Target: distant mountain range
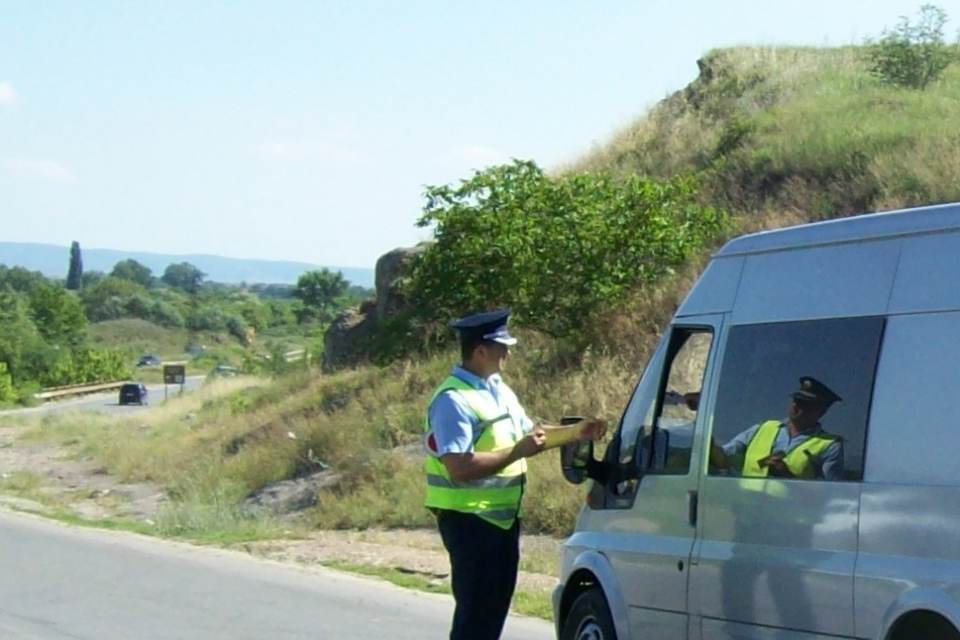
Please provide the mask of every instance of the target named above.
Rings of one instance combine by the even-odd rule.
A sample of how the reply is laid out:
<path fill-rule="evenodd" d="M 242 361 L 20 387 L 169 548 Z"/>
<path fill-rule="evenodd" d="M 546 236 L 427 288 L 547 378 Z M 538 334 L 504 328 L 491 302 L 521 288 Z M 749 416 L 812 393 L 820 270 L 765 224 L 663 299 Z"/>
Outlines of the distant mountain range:
<path fill-rule="evenodd" d="M 232 258 L 210 255 L 175 255 L 93 248 L 89 250 L 80 245 L 84 271 L 96 270 L 109 273 L 117 262 L 132 258 L 150 269 L 159 278 L 170 264 L 184 262 L 190 263 L 206 274 L 205 281 L 232 283 L 294 284 L 299 276 L 306 272 L 326 267 L 334 272 L 339 271 L 351 284 L 367 288 L 374 288 L 374 272 L 373 268 L 338 267 L 298 262 Z M 69 246 L 34 243 L 0 242 L 0 263 L 9 267 L 18 266 L 43 273 L 47 277 L 66 278 L 69 262 Z"/>

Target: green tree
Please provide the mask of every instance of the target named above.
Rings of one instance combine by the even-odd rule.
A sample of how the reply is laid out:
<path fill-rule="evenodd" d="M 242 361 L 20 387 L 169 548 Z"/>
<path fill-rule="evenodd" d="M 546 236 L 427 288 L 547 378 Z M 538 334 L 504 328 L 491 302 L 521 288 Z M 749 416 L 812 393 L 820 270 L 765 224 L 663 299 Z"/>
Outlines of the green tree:
<path fill-rule="evenodd" d="M 29 294 L 36 287 L 49 281 L 39 271 L 31 271 L 19 266 L 9 268 L 4 265 L 0 265 L 0 290 L 5 286 L 9 286 L 13 290 L 20 293 Z"/>
<path fill-rule="evenodd" d="M 197 267 L 187 262 L 182 262 L 168 265 L 161 278 L 161 281 L 171 287 L 180 289 L 188 293 L 194 294 L 198 293 L 206 275 Z"/>
<path fill-rule="evenodd" d="M 724 212 L 695 204 L 695 183 L 685 177 L 662 183 L 639 175 L 614 176 L 603 172 L 549 177 L 533 162 L 518 161 L 479 172 L 459 186 L 428 187 L 427 202 L 418 226 L 433 226 L 435 243 L 414 260 L 404 289 L 413 309 L 427 310 L 427 320 L 503 305 L 513 305 L 517 321 L 556 337 L 575 339 L 583 335 L 583 327 L 600 307 L 624 301 L 631 290 L 651 282 L 688 259 L 690 255 L 719 234 L 725 222 Z"/>
<path fill-rule="evenodd" d="M 867 43 L 867 53 L 872 74 L 884 82 L 906 88 L 923 89 L 939 78 L 955 56 L 946 43 L 944 36 L 944 27 L 948 20 L 946 12 L 940 7 L 930 4 L 926 4 L 920 7 L 918 22 L 912 24 L 906 16 L 901 16 L 896 28 L 884 31 L 879 41 Z"/>
<path fill-rule="evenodd" d="M 99 282 L 83 290 L 81 294 L 81 300 L 86 316 L 90 322 L 97 322 L 124 317 L 126 316 L 125 305 L 127 299 L 143 291 L 142 287 L 127 280 L 108 276 Z"/>
<path fill-rule="evenodd" d="M 17 394 L 13 385 L 12 378 L 8 370 L 8 366 L 6 362 L 0 361 L 0 403 L 9 403 L 16 399 Z"/>
<path fill-rule="evenodd" d="M 84 270 L 82 277 L 82 289 L 92 286 L 103 280 L 106 276 L 106 274 L 99 270 Z"/>
<path fill-rule="evenodd" d="M 303 303 L 304 314 L 302 320 L 306 321 L 315 320 L 322 322 L 329 322 L 340 307 L 338 303 L 348 290 L 350 285 L 340 271 L 333 272 L 326 268 L 305 272 L 298 279 L 293 291 L 293 296 Z"/>
<path fill-rule="evenodd" d="M 68 272 L 66 280 L 66 287 L 68 290 L 77 291 L 81 289 L 82 285 L 83 268 L 81 251 L 79 243 L 73 240 L 70 250 L 70 258 Z"/>
<path fill-rule="evenodd" d="M 151 269 L 133 259 L 126 259 L 116 263 L 111 271 L 109 275 L 113 277 L 129 281 L 140 285 L 146 288 L 150 288 L 154 282 L 154 278 Z"/>
<path fill-rule="evenodd" d="M 53 365 L 56 355 L 55 350 L 45 342 L 29 315 L 29 309 L 25 298 L 8 287 L 0 287 L 0 361 L 6 364 L 14 386 L 21 386 L 32 380 L 36 380 L 41 372 Z"/>
<path fill-rule="evenodd" d="M 85 341 L 87 321 L 82 304 L 78 298 L 59 286 L 51 284 L 45 284 L 33 289 L 28 299 L 30 317 L 43 338 L 54 345 L 77 346 Z"/>

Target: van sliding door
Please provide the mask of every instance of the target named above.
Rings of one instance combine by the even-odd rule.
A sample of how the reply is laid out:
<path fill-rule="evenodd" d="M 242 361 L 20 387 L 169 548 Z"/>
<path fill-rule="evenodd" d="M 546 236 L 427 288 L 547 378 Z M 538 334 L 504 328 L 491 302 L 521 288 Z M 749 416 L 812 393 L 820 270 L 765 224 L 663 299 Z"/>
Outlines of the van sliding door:
<path fill-rule="evenodd" d="M 860 317 L 731 326 L 729 330 L 713 399 L 707 399 L 714 455 L 701 458 L 706 471 L 701 483 L 700 524 L 690 579 L 691 614 L 700 615 L 703 640 L 780 637 L 778 630 L 788 630 L 789 638 L 853 637 L 853 578 L 857 549 L 858 505 L 866 428 L 876 363 L 884 326 L 883 317 Z M 820 424 L 798 432 L 794 427 L 804 422 L 798 411 L 815 411 L 792 397 L 811 376 L 842 398 L 813 420 Z M 755 471 L 749 460 L 775 451 L 796 455 L 788 469 Z M 815 433 L 824 439 L 821 448 L 798 448 Z M 761 426 L 772 437 L 767 441 L 758 435 Z"/>

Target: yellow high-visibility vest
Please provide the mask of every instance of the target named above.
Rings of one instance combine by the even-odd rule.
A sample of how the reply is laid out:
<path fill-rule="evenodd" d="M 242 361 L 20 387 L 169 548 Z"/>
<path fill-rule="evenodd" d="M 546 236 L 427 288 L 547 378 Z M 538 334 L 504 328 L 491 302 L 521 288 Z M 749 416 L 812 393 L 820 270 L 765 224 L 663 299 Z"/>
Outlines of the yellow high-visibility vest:
<path fill-rule="evenodd" d="M 474 514 L 504 529 L 509 529 L 521 514 L 520 507 L 527 469 L 525 458 L 517 460 L 491 476 L 471 481 L 454 481 L 431 443 L 432 431 L 428 415 L 425 425 L 424 446 L 428 454 L 425 465 L 427 484 L 426 506 Z M 433 395 L 431 402 L 444 391 L 453 390 L 461 396 L 480 421 L 480 435 L 474 443 L 474 452 L 490 452 L 513 447 L 523 434 L 517 419 L 522 413 L 516 397 L 505 388 L 500 387 L 508 409 L 506 413 L 490 398 L 452 374 L 444 381 Z"/>
<path fill-rule="evenodd" d="M 806 440 L 789 451 L 784 458 L 784 463 L 792 474 L 797 478 L 813 479 L 815 475 L 815 470 L 812 458 L 817 458 L 821 455 L 836 441 L 836 437 L 822 431 L 818 431 Z M 750 442 L 745 453 L 742 477 L 766 477 L 769 473 L 769 468 L 759 466 L 759 461 L 772 453 L 772 448 L 779 429 L 782 423 L 776 420 L 772 420 L 762 423 Z"/>

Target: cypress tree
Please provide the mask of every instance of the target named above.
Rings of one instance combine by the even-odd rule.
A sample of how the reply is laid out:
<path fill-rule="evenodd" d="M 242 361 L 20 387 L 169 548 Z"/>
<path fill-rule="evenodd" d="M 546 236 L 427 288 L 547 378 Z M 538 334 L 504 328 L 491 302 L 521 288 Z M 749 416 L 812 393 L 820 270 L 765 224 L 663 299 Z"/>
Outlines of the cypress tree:
<path fill-rule="evenodd" d="M 83 271 L 81 251 L 78 241 L 73 241 L 71 246 L 69 268 L 66 280 L 66 289 L 77 291 L 82 288 L 82 279 Z"/>

